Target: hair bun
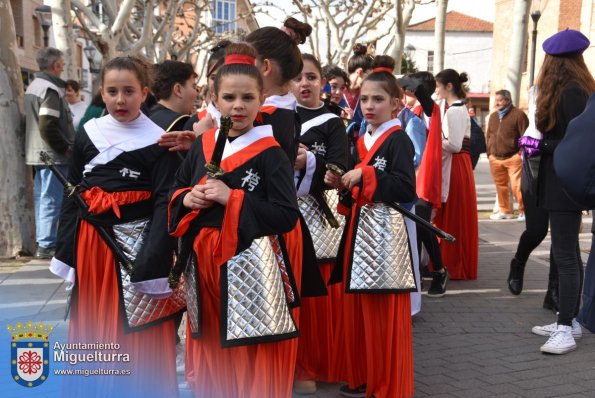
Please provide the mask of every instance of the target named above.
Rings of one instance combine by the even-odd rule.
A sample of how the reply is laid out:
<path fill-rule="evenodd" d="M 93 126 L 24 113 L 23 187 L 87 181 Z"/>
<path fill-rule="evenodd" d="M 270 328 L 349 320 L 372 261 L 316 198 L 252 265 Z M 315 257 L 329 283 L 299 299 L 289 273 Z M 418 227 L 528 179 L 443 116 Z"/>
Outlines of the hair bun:
<path fill-rule="evenodd" d="M 290 17 L 285 20 L 284 25 L 284 31 L 293 39 L 299 44 L 304 44 L 307 38 L 312 32 L 312 28 L 309 24 L 299 21 L 292 17 Z"/>
<path fill-rule="evenodd" d="M 230 42 L 225 48 L 225 56 L 236 55 L 245 55 L 253 58 L 257 58 L 257 52 L 253 47 L 246 43 L 242 42 L 232 43 Z"/>
<path fill-rule="evenodd" d="M 209 50 L 212 54 L 216 53 L 219 51 L 224 49 L 231 44 L 231 41 L 227 40 L 221 40 L 214 46 Z"/>
<path fill-rule="evenodd" d="M 466 72 L 461 72 L 459 76 L 461 83 L 464 83 L 468 81 L 468 76 Z"/>
<path fill-rule="evenodd" d="M 366 55 L 368 50 L 367 45 L 360 43 L 356 43 L 353 47 L 352 51 L 354 56 L 359 56 Z"/>
<path fill-rule="evenodd" d="M 373 68 L 388 68 L 392 70 L 394 70 L 395 66 L 395 61 L 391 56 L 385 55 L 378 55 L 374 57 L 373 64 Z"/>

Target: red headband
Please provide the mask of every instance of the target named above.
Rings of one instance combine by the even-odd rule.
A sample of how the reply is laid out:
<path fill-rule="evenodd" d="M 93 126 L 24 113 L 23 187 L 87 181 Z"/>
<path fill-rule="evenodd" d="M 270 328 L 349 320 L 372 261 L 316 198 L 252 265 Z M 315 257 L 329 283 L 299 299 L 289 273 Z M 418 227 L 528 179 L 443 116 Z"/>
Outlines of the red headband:
<path fill-rule="evenodd" d="M 387 72 L 391 74 L 393 74 L 393 69 L 388 67 L 377 67 L 372 70 L 373 73 L 380 72 Z"/>
<path fill-rule="evenodd" d="M 233 55 L 229 55 L 224 58 L 224 64 L 228 65 L 231 64 L 242 64 L 255 65 L 255 58 L 248 55 L 236 54 L 231 54 Z"/>

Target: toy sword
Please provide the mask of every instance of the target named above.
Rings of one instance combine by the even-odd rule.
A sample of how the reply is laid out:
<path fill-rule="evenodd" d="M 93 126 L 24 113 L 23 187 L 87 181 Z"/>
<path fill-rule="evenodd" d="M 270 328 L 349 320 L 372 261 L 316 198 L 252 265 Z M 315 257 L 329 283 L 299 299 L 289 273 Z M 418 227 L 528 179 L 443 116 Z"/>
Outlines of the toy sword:
<path fill-rule="evenodd" d="M 168 278 L 169 285 L 174 290 L 179 284 L 181 275 L 184 271 L 193 249 L 193 243 L 198 231 L 193 221 L 184 235 L 180 240 L 179 250 L 177 258 Z M 207 172 L 207 178 L 212 179 L 220 178 L 224 174 L 224 170 L 220 166 L 228 136 L 229 130 L 234 126 L 230 116 L 225 117 L 221 117 L 218 135 L 210 162 L 205 165 Z"/>
<path fill-rule="evenodd" d="M 454 243 L 457 239 L 455 237 L 436 227 L 434 225 L 415 214 L 406 209 L 397 203 L 393 202 L 389 202 L 391 203 L 386 203 L 388 206 L 399 212 L 404 216 L 410 219 L 419 225 L 434 233 L 442 239 L 450 243 Z M 335 174 L 339 176 L 343 175 L 344 171 L 336 165 L 327 163 L 326 167 L 330 171 Z"/>
<path fill-rule="evenodd" d="M 72 198 L 78 207 L 82 210 L 84 215 L 90 215 L 89 207 L 78 191 L 76 186 L 69 182 L 67 179 L 55 165 L 49 155 L 44 151 L 40 151 L 40 160 L 44 162 L 46 166 L 50 169 L 63 186 L 64 186 L 67 196 Z M 107 230 L 100 226 L 95 224 L 87 219 L 87 220 L 97 231 L 106 244 L 127 272 L 128 274 L 132 275 L 133 269 L 132 263 L 126 256 L 121 248 Z"/>

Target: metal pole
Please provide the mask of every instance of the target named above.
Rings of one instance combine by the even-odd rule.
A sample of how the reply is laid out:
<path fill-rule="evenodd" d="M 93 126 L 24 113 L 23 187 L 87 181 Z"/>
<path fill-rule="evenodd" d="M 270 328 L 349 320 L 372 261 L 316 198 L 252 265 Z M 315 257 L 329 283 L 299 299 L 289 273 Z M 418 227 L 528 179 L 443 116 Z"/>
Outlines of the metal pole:
<path fill-rule="evenodd" d="M 538 34 L 537 27 L 538 21 L 541 15 L 540 11 L 536 10 L 531 13 L 531 17 L 533 21 L 532 40 L 532 46 L 531 59 L 529 79 L 529 87 L 532 87 L 534 83 L 534 77 L 536 57 L 536 52 L 537 32 Z"/>
<path fill-rule="evenodd" d="M 44 34 L 43 39 L 44 43 L 44 47 L 48 47 L 49 45 L 49 38 L 48 34 L 49 26 L 42 25 L 42 27 Z"/>

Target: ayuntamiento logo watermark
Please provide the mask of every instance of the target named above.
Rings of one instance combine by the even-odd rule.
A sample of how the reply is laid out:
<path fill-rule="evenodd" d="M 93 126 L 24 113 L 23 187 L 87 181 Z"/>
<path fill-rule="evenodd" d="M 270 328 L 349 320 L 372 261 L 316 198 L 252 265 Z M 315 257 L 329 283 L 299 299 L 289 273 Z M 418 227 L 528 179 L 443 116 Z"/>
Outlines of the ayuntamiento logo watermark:
<path fill-rule="evenodd" d="M 12 336 L 11 343 L 11 372 L 13 380 L 24 387 L 36 387 L 43 383 L 47 378 L 49 374 L 49 363 L 50 359 L 49 348 L 49 335 L 53 329 L 53 325 L 45 325 L 42 323 L 35 324 L 30 321 L 24 325 L 19 322 L 14 326 L 8 325 L 7 329 Z"/>

